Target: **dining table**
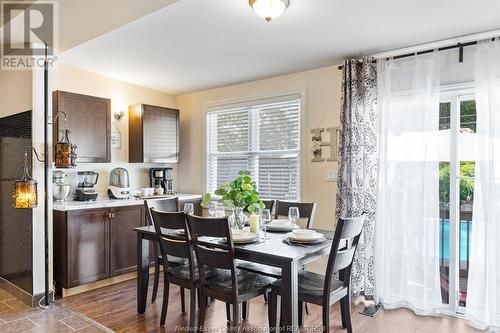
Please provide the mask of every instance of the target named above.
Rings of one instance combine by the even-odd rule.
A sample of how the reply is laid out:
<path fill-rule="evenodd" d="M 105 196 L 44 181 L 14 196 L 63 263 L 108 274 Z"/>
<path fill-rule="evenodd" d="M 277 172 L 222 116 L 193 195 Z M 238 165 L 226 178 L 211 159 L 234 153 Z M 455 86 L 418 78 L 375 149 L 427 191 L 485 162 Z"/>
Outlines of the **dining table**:
<path fill-rule="evenodd" d="M 325 240 L 319 243 L 306 245 L 289 243 L 285 232 L 267 232 L 269 239 L 260 239 L 254 243 L 248 244 L 235 244 L 235 258 L 237 259 L 281 268 L 283 289 L 281 299 L 282 322 L 286 331 L 297 332 L 299 327 L 298 322 L 298 272 L 307 264 L 325 255 L 329 255 L 334 231 L 314 229 L 324 235 Z M 137 235 L 137 313 L 144 313 L 146 309 L 150 261 L 150 248 L 151 242 L 156 242 L 157 238 L 154 227 L 151 225 L 135 228 Z M 215 239 L 205 241 L 209 243 L 218 241 Z"/>

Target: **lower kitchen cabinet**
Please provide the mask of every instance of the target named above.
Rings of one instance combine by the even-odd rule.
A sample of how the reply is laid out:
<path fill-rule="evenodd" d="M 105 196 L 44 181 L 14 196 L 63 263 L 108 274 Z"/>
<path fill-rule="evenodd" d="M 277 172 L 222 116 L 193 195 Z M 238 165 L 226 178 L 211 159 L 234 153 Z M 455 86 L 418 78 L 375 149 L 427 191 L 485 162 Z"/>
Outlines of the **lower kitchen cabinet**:
<path fill-rule="evenodd" d="M 144 219 L 145 213 L 144 206 L 131 206 L 116 208 L 111 210 L 112 216 L 110 220 L 110 275 L 113 276 L 124 274 L 136 270 L 137 253 L 136 238 L 136 232 L 132 229 L 144 225 Z"/>
<path fill-rule="evenodd" d="M 133 228 L 145 225 L 145 214 L 143 205 L 133 205 L 107 209 L 103 208 L 65 211 L 54 211 L 54 278 L 56 282 L 56 292 L 61 293 L 62 287 L 66 289 L 118 275 L 130 272 L 135 270 L 136 250 L 136 236 Z"/>

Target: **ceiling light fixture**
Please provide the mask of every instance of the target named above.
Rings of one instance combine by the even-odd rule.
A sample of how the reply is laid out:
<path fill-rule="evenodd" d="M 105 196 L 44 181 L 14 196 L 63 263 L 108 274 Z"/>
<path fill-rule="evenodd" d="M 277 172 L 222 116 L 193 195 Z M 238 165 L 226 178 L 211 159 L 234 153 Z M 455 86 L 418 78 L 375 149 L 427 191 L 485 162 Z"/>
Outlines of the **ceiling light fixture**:
<path fill-rule="evenodd" d="M 289 0 L 249 0 L 249 3 L 257 15 L 263 18 L 268 22 L 282 15 L 286 8 L 289 6 L 290 2 Z"/>

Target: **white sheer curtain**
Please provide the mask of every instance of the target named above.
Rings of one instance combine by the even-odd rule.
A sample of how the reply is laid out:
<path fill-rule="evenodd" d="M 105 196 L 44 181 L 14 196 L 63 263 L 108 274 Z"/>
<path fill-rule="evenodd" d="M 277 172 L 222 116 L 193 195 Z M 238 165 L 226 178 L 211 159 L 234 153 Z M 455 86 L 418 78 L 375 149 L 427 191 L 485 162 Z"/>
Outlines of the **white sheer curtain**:
<path fill-rule="evenodd" d="M 442 305 L 440 291 L 439 266 L 439 180 L 438 144 L 439 116 L 439 60 L 437 52 L 397 60 L 379 61 L 378 86 L 380 120 L 379 175 L 375 246 L 377 299 L 386 308 L 407 307 L 420 314 L 435 313 Z"/>
<path fill-rule="evenodd" d="M 476 101 L 477 109 L 477 156 L 475 172 L 474 200 L 470 249 L 468 289 L 467 295 L 466 312 L 469 318 L 480 328 L 490 327 L 493 331 L 500 331 L 500 41 L 486 41 L 478 43 L 475 65 Z"/>

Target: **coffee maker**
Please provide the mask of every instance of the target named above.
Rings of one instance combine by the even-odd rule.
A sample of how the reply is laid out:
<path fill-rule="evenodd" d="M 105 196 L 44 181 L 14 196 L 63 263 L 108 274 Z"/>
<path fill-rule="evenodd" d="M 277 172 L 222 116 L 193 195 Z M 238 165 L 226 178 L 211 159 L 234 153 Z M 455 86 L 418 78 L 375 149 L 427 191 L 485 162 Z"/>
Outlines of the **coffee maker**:
<path fill-rule="evenodd" d="M 91 171 L 77 171 L 78 179 L 78 185 L 75 191 L 75 195 L 74 200 L 77 201 L 96 201 L 98 194 L 95 190 L 95 186 L 98 180 L 98 173 Z"/>
<path fill-rule="evenodd" d="M 170 195 L 174 194 L 173 189 L 173 183 L 172 168 L 152 168 L 149 170 L 150 182 L 150 187 L 156 188 L 161 186 L 164 190 L 165 194 Z"/>

